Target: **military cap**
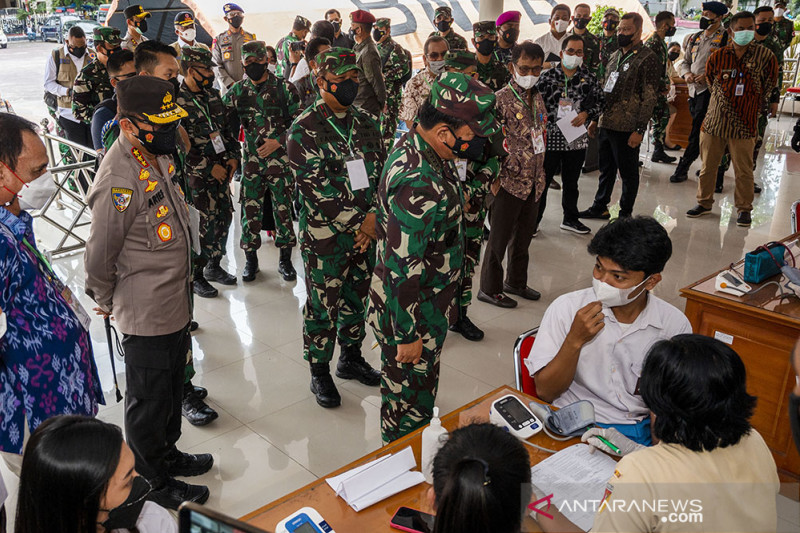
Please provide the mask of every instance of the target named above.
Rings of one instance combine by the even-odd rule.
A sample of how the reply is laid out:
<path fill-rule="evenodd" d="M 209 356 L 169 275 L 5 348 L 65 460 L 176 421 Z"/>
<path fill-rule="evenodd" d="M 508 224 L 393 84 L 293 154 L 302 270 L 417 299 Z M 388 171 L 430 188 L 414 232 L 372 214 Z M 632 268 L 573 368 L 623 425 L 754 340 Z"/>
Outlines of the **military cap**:
<path fill-rule="evenodd" d="M 301 27 L 303 28 L 310 29 L 312 25 L 309 19 L 300 15 L 297 15 L 294 22 L 293 27 L 297 28 Z"/>
<path fill-rule="evenodd" d="M 249 41 L 242 46 L 242 61 L 250 57 L 262 58 L 267 56 L 266 45 L 264 41 Z"/>
<path fill-rule="evenodd" d="M 722 2 L 716 1 L 712 1 L 708 2 L 702 2 L 702 9 L 710 11 L 716 15 L 721 16 L 725 15 L 728 11 L 728 7 Z"/>
<path fill-rule="evenodd" d="M 506 11 L 499 16 L 496 21 L 496 27 L 500 27 L 507 22 L 520 22 L 521 18 L 521 13 L 518 11 Z"/>
<path fill-rule="evenodd" d="M 141 5 L 136 4 L 128 7 L 123 12 L 126 19 L 130 19 L 135 17 L 140 18 L 150 18 L 151 14 L 150 12 L 145 11 Z"/>
<path fill-rule="evenodd" d="M 93 38 L 95 43 L 103 43 L 114 46 L 120 45 L 121 41 L 120 30 L 117 28 L 104 26 L 94 28 L 93 33 Z"/>
<path fill-rule="evenodd" d="M 434 11 L 434 18 L 436 18 L 440 16 L 444 16 L 448 18 L 452 18 L 452 11 L 450 7 L 448 6 L 438 6 Z"/>
<path fill-rule="evenodd" d="M 473 24 L 473 30 L 475 39 L 476 38 L 489 35 L 497 35 L 496 24 L 494 21 L 481 21 Z"/>
<path fill-rule="evenodd" d="M 350 13 L 351 22 L 357 23 L 368 24 L 373 24 L 376 22 L 376 18 L 370 12 L 363 10 L 357 10 Z"/>
<path fill-rule="evenodd" d="M 390 18 L 382 17 L 377 19 L 374 25 L 375 28 L 388 28 L 391 26 L 391 22 Z"/>
<path fill-rule="evenodd" d="M 195 24 L 195 20 L 193 14 L 188 11 L 182 11 L 177 14 L 174 19 L 174 25 L 177 26 L 187 27 Z"/>
<path fill-rule="evenodd" d="M 445 61 L 445 66 L 459 70 L 464 70 L 472 66 L 477 67 L 477 59 L 475 53 L 465 50 L 454 50 L 446 52 L 444 59 Z"/>
<path fill-rule="evenodd" d="M 120 115 L 140 116 L 152 124 L 157 125 L 169 124 L 187 116 L 187 112 L 175 103 L 174 87 L 171 82 L 150 76 L 136 76 L 122 80 L 116 85 L 116 93 Z"/>
<path fill-rule="evenodd" d="M 226 16 L 231 12 L 237 11 L 243 13 L 244 13 L 244 11 L 238 4 L 232 3 L 227 3 L 223 5 L 223 11 Z"/>
<path fill-rule="evenodd" d="M 610 14 L 612 15 L 616 15 L 618 17 L 620 16 L 618 10 L 614 8 L 609 8 L 605 10 L 603 16 L 604 17 Z"/>
<path fill-rule="evenodd" d="M 343 74 L 351 70 L 361 71 L 357 65 L 355 53 L 351 49 L 339 47 L 334 47 L 317 54 L 315 60 L 320 70 L 326 71 L 338 76 Z"/>
<path fill-rule="evenodd" d="M 499 125 L 495 116 L 495 104 L 496 100 L 494 92 L 487 86 L 465 74 L 453 72 L 445 72 L 431 84 L 430 103 L 439 111 L 447 115 L 465 121 L 477 136 L 489 137 L 498 131 Z"/>
<path fill-rule="evenodd" d="M 212 55 L 211 51 L 201 46 L 184 46 L 182 49 L 182 53 L 180 60 L 191 65 L 197 64 L 204 67 L 209 68 L 213 67 Z"/>

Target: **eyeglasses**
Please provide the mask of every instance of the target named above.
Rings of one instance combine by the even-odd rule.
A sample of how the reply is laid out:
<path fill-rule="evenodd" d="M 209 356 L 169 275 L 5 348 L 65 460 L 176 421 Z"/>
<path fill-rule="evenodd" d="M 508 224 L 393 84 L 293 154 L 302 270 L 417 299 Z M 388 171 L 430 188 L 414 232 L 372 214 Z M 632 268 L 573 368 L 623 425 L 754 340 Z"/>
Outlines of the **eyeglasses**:
<path fill-rule="evenodd" d="M 434 61 L 443 59 L 445 55 L 445 53 L 432 52 L 428 54 L 427 55 L 428 59 Z"/>
<path fill-rule="evenodd" d="M 577 50 L 572 48 L 568 48 L 563 51 L 568 55 L 572 55 L 580 57 L 583 57 L 584 53 L 584 49 L 579 49 Z"/>
<path fill-rule="evenodd" d="M 515 67 L 521 76 L 525 76 L 532 75 L 538 76 L 542 71 L 542 66 L 528 67 L 524 66 L 520 66 L 515 64 Z"/>

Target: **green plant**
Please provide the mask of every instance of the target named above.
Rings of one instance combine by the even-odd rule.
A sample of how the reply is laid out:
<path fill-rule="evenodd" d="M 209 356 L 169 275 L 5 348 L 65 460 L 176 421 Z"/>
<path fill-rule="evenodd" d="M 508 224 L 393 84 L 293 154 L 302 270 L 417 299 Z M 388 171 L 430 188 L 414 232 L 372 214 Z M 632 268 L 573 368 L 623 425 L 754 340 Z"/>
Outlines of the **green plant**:
<path fill-rule="evenodd" d="M 621 17 L 625 12 L 624 10 L 612 5 L 600 5 L 595 8 L 590 22 L 587 27 L 590 32 L 596 35 L 602 33 L 602 21 L 604 14 L 607 9 L 613 8 L 617 10 Z"/>

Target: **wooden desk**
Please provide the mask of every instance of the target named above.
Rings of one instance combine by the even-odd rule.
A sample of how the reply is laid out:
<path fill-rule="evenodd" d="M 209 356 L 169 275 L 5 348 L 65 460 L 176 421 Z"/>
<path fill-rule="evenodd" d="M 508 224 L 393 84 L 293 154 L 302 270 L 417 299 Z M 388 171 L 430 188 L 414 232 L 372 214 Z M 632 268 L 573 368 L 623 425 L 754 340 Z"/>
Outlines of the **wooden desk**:
<path fill-rule="evenodd" d="M 687 84 L 680 78 L 673 78 L 673 83 L 676 89 L 676 97 L 671 103 L 676 109 L 676 114 L 672 123 L 667 127 L 665 139 L 668 145 L 673 146 L 677 144 L 685 149 L 688 145 L 688 139 L 692 126 L 692 118 L 689 109 L 688 99 L 689 95 Z"/>
<path fill-rule="evenodd" d="M 749 393 L 759 398 L 751 423 L 761 434 L 772 451 L 782 481 L 793 482 L 800 480 L 800 457 L 793 442 L 788 414 L 788 397 L 795 383 L 795 375 L 791 366 L 790 355 L 794 345 L 800 336 L 800 300 L 795 297 L 783 300 L 778 299 L 779 291 L 777 287 L 769 287 L 752 296 L 738 297 L 715 291 L 716 272 L 681 290 L 681 295 L 686 298 L 685 313 L 696 333 L 718 338 L 728 343 L 741 357 L 747 370 L 747 385 Z M 786 243 L 796 241 L 800 233 L 782 240 Z M 743 272 L 743 260 L 736 264 L 736 272 Z M 781 279 L 779 275 L 764 282 Z M 752 285 L 754 290 L 762 284 Z M 794 248 L 795 256 L 799 252 Z"/>
<path fill-rule="evenodd" d="M 395 453 L 411 445 L 418 465 L 421 465 L 421 433 L 420 429 L 316 481 L 245 516 L 242 520 L 268 531 L 275 531 L 276 525 L 285 517 L 305 506 L 315 507 L 335 531 L 346 532 L 362 531 L 373 532 L 384 532 L 397 531 L 390 528 L 389 521 L 400 505 L 434 513 L 428 504 L 427 493 L 431 485 L 424 483 L 408 489 L 357 513 L 342 499 L 338 497 L 325 481 L 327 477 L 337 475 L 389 453 Z M 528 402 L 531 398 L 509 387 L 501 387 L 492 392 L 443 417 L 442 422 L 445 428 L 451 431 L 474 422 L 487 422 L 492 401 L 512 392 Z M 541 432 L 528 440 L 538 445 L 559 450 L 579 442 L 578 438 L 563 442 L 554 441 Z M 526 445 L 530 454 L 532 466 L 551 455 Z M 540 531 L 534 520 L 526 516 L 522 531 Z"/>

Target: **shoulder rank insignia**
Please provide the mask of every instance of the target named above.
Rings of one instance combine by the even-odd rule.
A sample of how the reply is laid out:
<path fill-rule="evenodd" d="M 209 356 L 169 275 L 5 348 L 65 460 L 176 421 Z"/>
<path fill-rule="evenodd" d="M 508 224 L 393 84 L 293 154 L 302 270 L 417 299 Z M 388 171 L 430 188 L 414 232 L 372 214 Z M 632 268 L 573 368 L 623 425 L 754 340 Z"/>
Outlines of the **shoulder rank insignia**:
<path fill-rule="evenodd" d="M 133 147 L 131 151 L 132 155 L 143 168 L 146 168 L 150 166 L 149 164 L 139 150 L 135 147 Z"/>
<path fill-rule="evenodd" d="M 121 213 L 125 211 L 130 204 L 133 192 L 131 189 L 123 188 L 117 188 L 115 187 L 111 189 L 111 195 L 113 204 L 116 210 Z"/>
<path fill-rule="evenodd" d="M 157 232 L 159 239 L 163 242 L 169 242 L 172 238 L 172 230 L 170 225 L 166 223 L 162 223 L 157 227 Z"/>
<path fill-rule="evenodd" d="M 144 168 L 143 167 L 140 171 L 138 179 L 142 181 L 149 180 L 150 174 L 151 176 L 150 171 Z"/>
<path fill-rule="evenodd" d="M 155 181 L 148 180 L 148 184 L 144 191 L 148 193 L 151 192 L 157 187 L 158 183 L 159 182 Z"/>
<path fill-rule="evenodd" d="M 160 205 L 156 213 L 156 217 L 158 218 L 162 218 L 167 215 L 169 210 L 168 209 L 165 205 Z"/>

